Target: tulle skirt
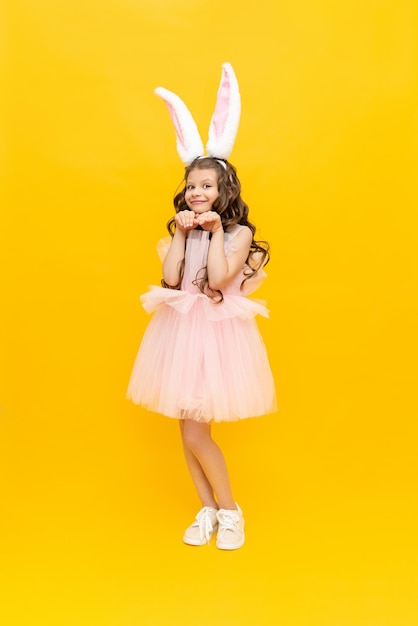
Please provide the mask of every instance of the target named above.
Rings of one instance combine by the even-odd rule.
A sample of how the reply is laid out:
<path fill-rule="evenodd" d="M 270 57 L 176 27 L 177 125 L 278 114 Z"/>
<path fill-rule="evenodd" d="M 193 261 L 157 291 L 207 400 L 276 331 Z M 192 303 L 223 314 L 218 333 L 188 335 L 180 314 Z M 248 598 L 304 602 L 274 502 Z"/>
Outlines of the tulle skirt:
<path fill-rule="evenodd" d="M 224 302 L 217 304 L 203 294 L 194 294 L 184 291 L 153 287 L 142 299 L 145 310 L 155 312 L 144 334 L 133 369 L 128 389 L 128 398 L 150 410 L 174 418 L 202 421 L 230 421 L 267 414 L 276 411 L 276 400 L 273 380 L 265 347 L 254 317 L 257 313 L 267 316 L 267 310 L 260 302 L 238 295 L 224 295 Z"/>

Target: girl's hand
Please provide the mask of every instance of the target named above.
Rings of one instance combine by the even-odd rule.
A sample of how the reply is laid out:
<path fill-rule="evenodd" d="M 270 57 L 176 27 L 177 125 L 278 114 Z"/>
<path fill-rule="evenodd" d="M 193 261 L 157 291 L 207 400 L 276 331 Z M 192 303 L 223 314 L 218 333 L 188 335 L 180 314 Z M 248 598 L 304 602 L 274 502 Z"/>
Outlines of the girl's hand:
<path fill-rule="evenodd" d="M 177 213 L 174 218 L 175 219 L 176 227 L 180 230 L 184 232 L 191 230 L 196 228 L 198 224 L 196 219 L 196 215 L 194 211 L 188 210 L 184 210 Z"/>
<path fill-rule="evenodd" d="M 195 218 L 197 225 L 201 226 L 203 230 L 213 233 L 217 232 L 218 230 L 222 230 L 222 224 L 221 219 L 219 214 L 213 211 L 209 211 L 201 214 L 197 214 Z"/>

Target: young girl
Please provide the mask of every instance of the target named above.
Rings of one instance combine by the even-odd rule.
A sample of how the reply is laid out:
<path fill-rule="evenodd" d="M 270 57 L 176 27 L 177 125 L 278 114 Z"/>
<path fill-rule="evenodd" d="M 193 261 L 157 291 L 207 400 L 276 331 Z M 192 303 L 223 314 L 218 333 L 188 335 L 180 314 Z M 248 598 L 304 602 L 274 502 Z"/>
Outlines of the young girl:
<path fill-rule="evenodd" d="M 129 384 L 128 397 L 150 410 L 178 419 L 186 462 L 202 505 L 194 523 L 186 529 L 183 539 L 188 545 L 202 545 L 210 541 L 212 534 L 218 529 L 216 545 L 220 549 L 235 550 L 244 544 L 244 521 L 242 511 L 234 500 L 224 456 L 211 436 L 211 421 L 231 421 L 273 412 L 276 408 L 274 386 L 266 352 L 254 318 L 256 314 L 269 315 L 262 304 L 246 297 L 264 278 L 263 266 L 268 260 L 268 243 L 254 241 L 255 226 L 248 221 L 248 207 L 241 197 L 241 186 L 234 167 L 225 159 L 212 156 L 196 156 L 185 169 L 184 187 L 174 198 L 175 215 L 168 223 L 171 240 L 167 250 L 163 250 L 162 287 L 153 287 L 141 298 L 145 309 L 155 313 L 144 335 Z"/>

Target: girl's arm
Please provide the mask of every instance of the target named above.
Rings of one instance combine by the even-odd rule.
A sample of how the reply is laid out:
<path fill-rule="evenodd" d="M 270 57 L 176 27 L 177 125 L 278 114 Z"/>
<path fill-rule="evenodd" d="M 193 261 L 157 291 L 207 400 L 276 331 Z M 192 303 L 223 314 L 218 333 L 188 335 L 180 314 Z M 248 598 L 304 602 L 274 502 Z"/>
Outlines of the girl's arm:
<path fill-rule="evenodd" d="M 214 290 L 222 290 L 242 269 L 248 256 L 252 240 L 252 235 L 251 230 L 247 227 L 242 228 L 235 238 L 234 242 L 236 250 L 226 258 L 224 247 L 224 232 L 220 218 L 218 214 L 214 212 L 209 212 L 197 216 L 197 221 L 205 230 L 209 230 L 212 234 L 208 255 L 207 266 L 209 287 Z"/>
<path fill-rule="evenodd" d="M 197 225 L 194 212 L 186 210 L 177 213 L 175 217 L 176 227 L 168 252 L 163 262 L 162 271 L 164 280 L 166 284 L 173 287 L 178 285 L 180 278 L 179 268 L 185 254 L 185 244 L 188 231 L 194 229 Z"/>

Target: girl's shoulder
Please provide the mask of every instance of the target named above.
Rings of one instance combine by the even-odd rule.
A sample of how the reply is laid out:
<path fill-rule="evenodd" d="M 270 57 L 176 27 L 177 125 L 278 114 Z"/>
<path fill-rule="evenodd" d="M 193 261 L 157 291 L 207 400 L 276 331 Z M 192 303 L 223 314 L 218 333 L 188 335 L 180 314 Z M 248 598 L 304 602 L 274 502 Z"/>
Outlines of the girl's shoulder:
<path fill-rule="evenodd" d="M 229 227 L 227 231 L 225 231 L 225 242 L 229 242 L 233 240 L 243 229 L 249 231 L 252 235 L 251 231 L 248 226 L 242 225 L 240 224 L 236 224 L 230 227 Z"/>
<path fill-rule="evenodd" d="M 239 250 L 243 246 L 249 246 L 251 242 L 252 238 L 252 234 L 251 229 L 244 225 L 237 224 L 232 226 L 225 232 L 224 236 L 224 240 L 225 252 L 227 256 Z M 241 235 L 239 239 L 237 239 L 237 235 Z"/>
<path fill-rule="evenodd" d="M 171 245 L 172 237 L 168 235 L 165 237 L 160 239 L 157 244 L 157 253 L 159 258 L 161 262 L 163 262 L 170 246 Z"/>

